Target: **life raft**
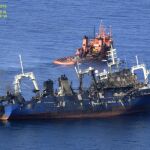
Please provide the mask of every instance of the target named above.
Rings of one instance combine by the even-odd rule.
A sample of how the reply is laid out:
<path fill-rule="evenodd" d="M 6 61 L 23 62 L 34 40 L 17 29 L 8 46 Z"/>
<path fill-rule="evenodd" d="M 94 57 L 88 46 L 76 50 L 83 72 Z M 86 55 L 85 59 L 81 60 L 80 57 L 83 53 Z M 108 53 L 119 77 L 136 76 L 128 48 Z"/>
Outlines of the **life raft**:
<path fill-rule="evenodd" d="M 75 56 L 70 56 L 68 57 L 60 58 L 53 61 L 54 64 L 63 65 L 73 65 L 77 62 L 75 58 Z"/>

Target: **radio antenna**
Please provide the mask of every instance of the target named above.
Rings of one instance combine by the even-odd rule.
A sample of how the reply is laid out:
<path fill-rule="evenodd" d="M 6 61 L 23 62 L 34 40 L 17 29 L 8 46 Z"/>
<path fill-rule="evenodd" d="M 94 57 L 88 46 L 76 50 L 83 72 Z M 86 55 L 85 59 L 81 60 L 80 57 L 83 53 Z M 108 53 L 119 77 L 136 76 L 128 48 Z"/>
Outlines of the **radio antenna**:
<path fill-rule="evenodd" d="M 22 74 L 24 74 L 24 70 L 22 60 L 21 54 L 19 54 L 20 63 L 22 72 Z"/>

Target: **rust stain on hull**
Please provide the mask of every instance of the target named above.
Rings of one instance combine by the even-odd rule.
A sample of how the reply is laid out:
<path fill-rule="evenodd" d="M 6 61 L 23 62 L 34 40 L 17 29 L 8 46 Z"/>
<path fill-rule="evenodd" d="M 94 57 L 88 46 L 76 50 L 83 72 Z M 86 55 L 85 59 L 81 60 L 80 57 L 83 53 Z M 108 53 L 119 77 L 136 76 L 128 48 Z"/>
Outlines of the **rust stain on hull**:
<path fill-rule="evenodd" d="M 0 116 L 0 120 L 3 121 L 5 121 L 9 119 L 9 117 L 5 115 L 1 115 L 3 116 Z"/>
<path fill-rule="evenodd" d="M 128 111 L 124 109 L 117 111 L 101 112 L 80 113 L 82 112 L 78 113 L 72 113 L 68 112 L 64 113 L 44 113 L 36 114 L 26 115 L 22 115 L 10 116 L 9 120 L 23 120 L 34 119 L 32 120 L 37 119 L 35 120 L 40 119 L 74 119 L 95 118 L 106 118 L 122 115 L 128 114 L 142 112 L 146 110 L 128 110 Z"/>

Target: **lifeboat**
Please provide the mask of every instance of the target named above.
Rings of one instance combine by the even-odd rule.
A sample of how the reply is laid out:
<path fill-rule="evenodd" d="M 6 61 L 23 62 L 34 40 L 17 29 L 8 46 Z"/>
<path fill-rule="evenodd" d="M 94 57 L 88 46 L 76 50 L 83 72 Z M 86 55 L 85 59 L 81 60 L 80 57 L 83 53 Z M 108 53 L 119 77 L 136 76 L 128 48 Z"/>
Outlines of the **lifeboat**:
<path fill-rule="evenodd" d="M 53 61 L 54 64 L 61 65 L 73 65 L 77 62 L 75 58 L 75 56 L 70 56 L 68 57 L 61 58 L 54 60 L 56 61 Z"/>

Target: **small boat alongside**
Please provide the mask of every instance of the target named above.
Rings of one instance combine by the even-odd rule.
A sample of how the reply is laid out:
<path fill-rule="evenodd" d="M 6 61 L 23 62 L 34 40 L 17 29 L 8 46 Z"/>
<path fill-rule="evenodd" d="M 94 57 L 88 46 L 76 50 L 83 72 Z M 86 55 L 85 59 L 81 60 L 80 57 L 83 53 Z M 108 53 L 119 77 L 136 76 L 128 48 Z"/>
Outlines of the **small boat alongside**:
<path fill-rule="evenodd" d="M 57 59 L 54 61 L 53 62 L 54 64 L 61 65 L 74 65 L 77 61 L 76 62 L 76 57 L 74 56 L 70 56 L 66 57 Z"/>
<path fill-rule="evenodd" d="M 77 63 L 77 61 L 80 62 L 82 62 L 90 60 L 96 60 L 100 61 L 104 59 L 107 59 L 107 53 L 110 49 L 113 44 L 113 42 L 111 28 L 110 29 L 109 33 L 106 33 L 106 29 L 101 23 L 100 26 L 99 31 L 97 35 L 94 35 L 94 38 L 90 39 L 89 38 L 88 36 L 84 36 L 82 42 L 82 47 L 78 48 L 76 52 L 73 56 L 63 57 L 65 58 L 59 58 L 53 61 L 54 64 L 61 65 L 73 65 Z"/>

